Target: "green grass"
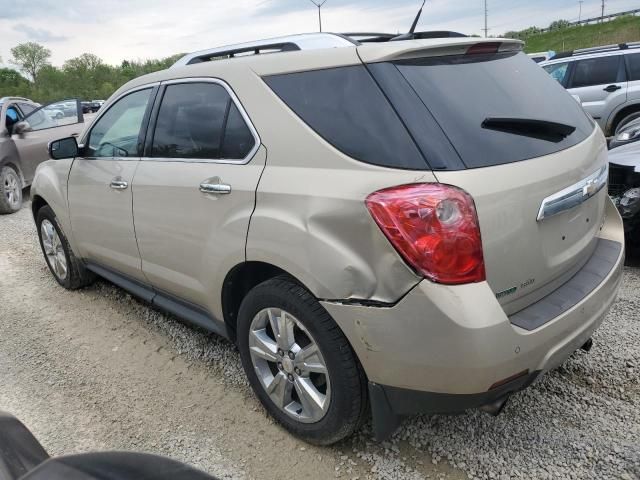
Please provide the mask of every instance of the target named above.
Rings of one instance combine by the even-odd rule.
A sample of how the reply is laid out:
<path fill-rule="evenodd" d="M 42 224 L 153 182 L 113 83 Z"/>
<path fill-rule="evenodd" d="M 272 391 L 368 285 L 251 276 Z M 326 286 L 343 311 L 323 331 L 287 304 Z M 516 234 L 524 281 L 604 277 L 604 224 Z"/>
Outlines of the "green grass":
<path fill-rule="evenodd" d="M 626 16 L 601 24 L 594 24 L 578 26 L 529 36 L 526 40 L 525 51 L 529 53 L 538 52 L 545 52 L 551 50 L 558 52 L 611 44 L 640 41 L 640 17 Z"/>

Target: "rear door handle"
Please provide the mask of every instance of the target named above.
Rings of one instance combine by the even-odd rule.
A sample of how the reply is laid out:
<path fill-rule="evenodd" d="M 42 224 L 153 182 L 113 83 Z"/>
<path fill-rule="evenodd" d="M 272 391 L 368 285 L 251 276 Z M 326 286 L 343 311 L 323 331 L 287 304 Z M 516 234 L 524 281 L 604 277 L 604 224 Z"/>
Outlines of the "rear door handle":
<path fill-rule="evenodd" d="M 610 93 L 614 92 L 618 90 L 622 89 L 622 87 L 617 85 L 610 85 L 603 89 L 603 90 Z"/>
<path fill-rule="evenodd" d="M 204 181 L 206 182 L 201 183 L 199 188 L 201 192 L 208 194 L 218 194 L 216 195 L 225 194 L 230 194 L 232 190 L 230 185 L 219 182 L 214 183 L 209 181 Z"/>
<path fill-rule="evenodd" d="M 125 181 L 118 177 L 116 177 L 111 181 L 110 186 L 112 189 L 117 190 L 124 190 L 128 188 L 128 182 Z"/>

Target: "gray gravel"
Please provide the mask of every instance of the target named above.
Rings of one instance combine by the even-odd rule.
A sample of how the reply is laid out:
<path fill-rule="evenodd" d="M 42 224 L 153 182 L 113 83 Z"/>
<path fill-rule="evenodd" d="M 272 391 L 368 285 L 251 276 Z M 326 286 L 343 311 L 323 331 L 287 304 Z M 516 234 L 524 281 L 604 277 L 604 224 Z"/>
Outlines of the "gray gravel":
<path fill-rule="evenodd" d="M 370 424 L 351 439 L 333 448 L 311 447 L 290 437 L 270 420 L 248 389 L 236 349 L 224 340 L 184 325 L 173 318 L 158 312 L 104 281 L 81 292 L 65 292 L 50 278 L 36 245 L 33 225 L 27 208 L 15 215 L 0 217 L 0 407 L 18 414 L 37 434 L 52 454 L 102 449 L 128 449 L 155 452 L 183 460 L 225 478 L 280 478 L 290 471 L 307 478 L 412 479 L 432 478 L 469 479 L 551 478 L 640 479 L 640 270 L 627 267 L 621 296 L 595 337 L 591 353 L 578 352 L 561 367 L 513 398 L 502 415 L 496 418 L 475 411 L 455 417 L 423 416 L 408 419 L 391 441 L 379 444 L 372 441 Z"/>

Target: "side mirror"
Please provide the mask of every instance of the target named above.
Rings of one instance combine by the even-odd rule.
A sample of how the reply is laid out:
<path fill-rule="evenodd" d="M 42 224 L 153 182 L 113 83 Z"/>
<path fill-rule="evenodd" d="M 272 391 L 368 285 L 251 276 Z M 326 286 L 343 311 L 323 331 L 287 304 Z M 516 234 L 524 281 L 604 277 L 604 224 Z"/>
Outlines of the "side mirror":
<path fill-rule="evenodd" d="M 78 155 L 79 151 L 77 142 L 75 137 L 68 137 L 66 138 L 50 142 L 48 150 L 49 150 L 49 154 L 52 159 L 56 160 L 74 158 Z"/>
<path fill-rule="evenodd" d="M 32 130 L 31 127 L 28 122 L 24 121 L 20 121 L 20 122 L 15 123 L 12 129 L 12 133 L 20 136 L 25 135 L 23 134 Z"/>

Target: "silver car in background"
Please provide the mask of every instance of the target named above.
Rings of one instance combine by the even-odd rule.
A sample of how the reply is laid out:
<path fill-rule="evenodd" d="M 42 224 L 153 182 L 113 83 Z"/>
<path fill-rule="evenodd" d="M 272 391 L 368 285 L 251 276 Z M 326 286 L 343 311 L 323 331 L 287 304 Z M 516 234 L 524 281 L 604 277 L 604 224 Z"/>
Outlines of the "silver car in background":
<path fill-rule="evenodd" d="M 573 95 L 579 97 L 583 107 L 599 124 L 606 136 L 612 136 L 620 128 L 630 121 L 640 116 L 640 42 L 613 45 L 577 50 L 558 54 L 551 60 L 539 63 L 550 75 L 564 86 Z"/>

